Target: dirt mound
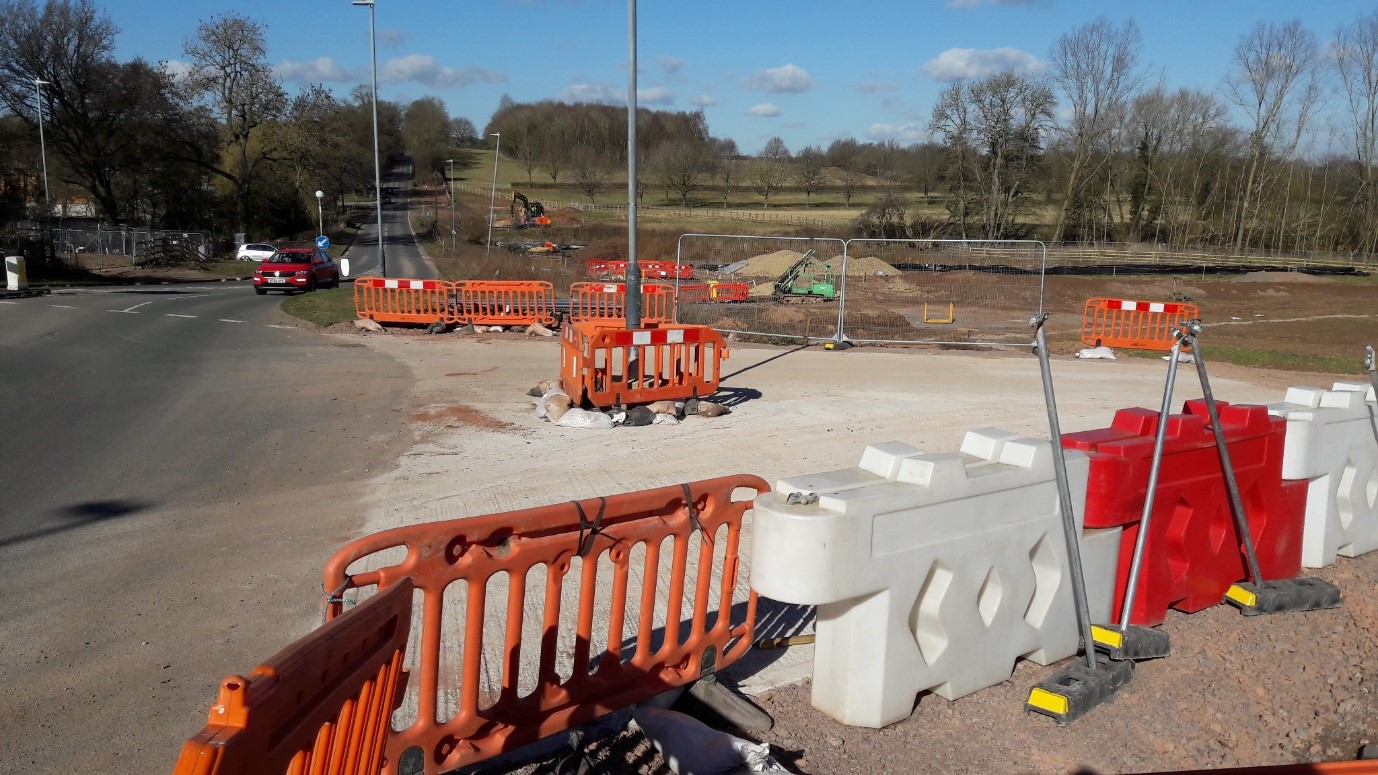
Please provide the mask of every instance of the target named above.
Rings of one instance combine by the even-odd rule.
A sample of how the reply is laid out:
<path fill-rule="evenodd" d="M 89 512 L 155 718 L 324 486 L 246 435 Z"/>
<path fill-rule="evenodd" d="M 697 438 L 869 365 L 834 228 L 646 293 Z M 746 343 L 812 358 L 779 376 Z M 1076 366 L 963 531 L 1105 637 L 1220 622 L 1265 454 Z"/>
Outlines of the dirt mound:
<path fill-rule="evenodd" d="M 1298 272 L 1286 272 L 1263 271 L 1259 272 L 1249 272 L 1232 279 L 1234 282 L 1249 283 L 1259 282 L 1266 283 L 1321 283 L 1330 282 L 1329 278 Z"/>
<path fill-rule="evenodd" d="M 747 260 L 744 267 L 735 274 L 748 277 L 765 277 L 776 278 L 783 274 L 801 258 L 803 254 L 797 251 L 783 249 L 775 252 L 756 256 Z M 847 276 L 855 276 L 900 275 L 899 271 L 889 264 L 877 258 L 871 257 L 850 257 L 847 263 Z M 841 269 L 843 261 L 841 256 L 815 256 L 820 262 L 831 264 L 836 271 Z"/>

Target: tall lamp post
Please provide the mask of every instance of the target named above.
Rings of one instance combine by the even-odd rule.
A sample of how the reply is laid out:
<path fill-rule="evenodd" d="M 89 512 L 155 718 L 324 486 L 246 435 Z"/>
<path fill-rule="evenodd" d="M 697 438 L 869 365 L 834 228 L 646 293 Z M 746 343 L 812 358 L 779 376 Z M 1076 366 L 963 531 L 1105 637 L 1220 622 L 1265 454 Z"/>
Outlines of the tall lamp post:
<path fill-rule="evenodd" d="M 51 215 L 51 209 L 48 179 L 48 171 L 46 161 L 46 145 L 44 135 L 43 107 L 41 87 L 50 84 L 50 82 L 35 78 L 34 83 L 36 99 L 36 108 L 40 138 L 41 156 L 44 187 L 45 217 Z"/>
<path fill-rule="evenodd" d="M 629 253 L 626 272 L 626 316 L 628 330 L 641 328 L 642 318 L 641 270 L 639 265 L 637 242 L 637 107 L 637 0 L 628 0 L 628 53 L 629 63 L 627 120 L 628 124 L 628 231 Z"/>
<path fill-rule="evenodd" d="M 324 192 L 321 190 L 316 190 L 315 194 L 318 204 L 318 224 L 319 228 L 318 235 L 324 236 L 323 219 L 323 200 Z"/>
<path fill-rule="evenodd" d="M 498 168 L 498 163 L 500 156 L 501 133 L 493 133 L 489 135 L 497 138 L 495 150 L 495 154 L 492 184 L 490 191 L 490 210 L 488 216 L 488 225 L 487 248 L 486 257 L 491 258 L 492 235 L 493 221 L 493 214 L 495 206 L 495 196 Z"/>
<path fill-rule="evenodd" d="M 447 181 L 449 190 L 451 217 L 450 229 L 452 238 L 452 250 L 457 252 L 457 234 L 455 226 L 455 199 L 453 179 L 453 159 L 447 159 L 446 162 L 448 169 L 448 177 Z"/>
<path fill-rule="evenodd" d="M 368 7 L 370 16 L 370 43 L 372 63 L 372 101 L 373 147 L 375 167 L 375 196 L 377 216 L 377 253 L 380 275 L 387 277 L 385 254 L 383 244 L 383 223 L 381 193 L 381 170 L 379 152 L 378 107 L 377 68 L 375 29 L 375 0 L 352 0 L 352 5 Z"/>

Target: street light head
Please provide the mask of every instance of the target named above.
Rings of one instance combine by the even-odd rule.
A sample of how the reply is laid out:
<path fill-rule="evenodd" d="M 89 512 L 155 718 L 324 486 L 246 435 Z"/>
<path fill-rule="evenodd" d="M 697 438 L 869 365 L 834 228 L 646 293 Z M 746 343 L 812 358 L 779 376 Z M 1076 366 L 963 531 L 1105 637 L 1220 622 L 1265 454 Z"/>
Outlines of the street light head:
<path fill-rule="evenodd" d="M 364 6 L 373 7 L 375 3 L 374 4 L 374 0 L 353 0 L 351 5 L 360 6 Z"/>
<path fill-rule="evenodd" d="M 491 133 L 490 136 L 496 137 L 500 137 L 501 135 L 501 133 Z"/>
<path fill-rule="evenodd" d="M 325 193 L 321 190 L 317 190 L 316 192 L 315 190 L 315 197 L 318 199 L 322 199 Z"/>
<path fill-rule="evenodd" d="M 35 84 L 40 86 L 47 85 L 51 85 L 51 82 L 37 78 L 34 78 L 33 81 Z"/>

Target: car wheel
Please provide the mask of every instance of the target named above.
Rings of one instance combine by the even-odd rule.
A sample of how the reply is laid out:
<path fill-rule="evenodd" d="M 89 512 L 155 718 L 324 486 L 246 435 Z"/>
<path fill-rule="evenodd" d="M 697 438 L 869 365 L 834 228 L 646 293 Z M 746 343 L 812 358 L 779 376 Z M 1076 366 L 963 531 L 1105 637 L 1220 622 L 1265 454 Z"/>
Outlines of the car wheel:
<path fill-rule="evenodd" d="M 305 290 L 309 293 L 315 291 L 317 287 L 316 279 L 315 279 L 314 275 L 308 278 L 308 283 Z"/>
<path fill-rule="evenodd" d="M 265 288 L 259 287 L 255 287 L 254 290 L 257 295 L 266 295 L 267 291 Z"/>

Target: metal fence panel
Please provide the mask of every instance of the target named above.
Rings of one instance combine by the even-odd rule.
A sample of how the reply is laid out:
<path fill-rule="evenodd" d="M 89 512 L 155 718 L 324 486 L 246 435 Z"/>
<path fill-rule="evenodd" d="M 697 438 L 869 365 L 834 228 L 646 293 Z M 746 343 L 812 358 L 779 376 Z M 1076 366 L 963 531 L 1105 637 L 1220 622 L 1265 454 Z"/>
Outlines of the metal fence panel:
<path fill-rule="evenodd" d="M 678 240 L 677 262 L 694 266 L 694 280 L 683 280 L 680 284 L 695 285 L 711 281 L 746 283 L 750 286 L 746 300 L 736 300 L 737 294 L 708 295 L 694 294 L 680 298 L 677 322 L 709 325 L 721 331 L 774 338 L 807 341 L 834 340 L 839 336 L 839 301 L 814 298 L 775 299 L 773 292 L 774 284 L 810 249 L 815 257 L 840 275 L 845 247 L 843 240 L 831 238 L 704 234 L 684 234 Z"/>
<path fill-rule="evenodd" d="M 1028 344 L 1030 315 L 1042 311 L 1046 248 L 1042 242 L 1031 241 L 854 239 L 847 241 L 844 268 L 841 274 L 842 336 L 849 341 L 875 343 L 917 343 L 1003 346 Z"/>

